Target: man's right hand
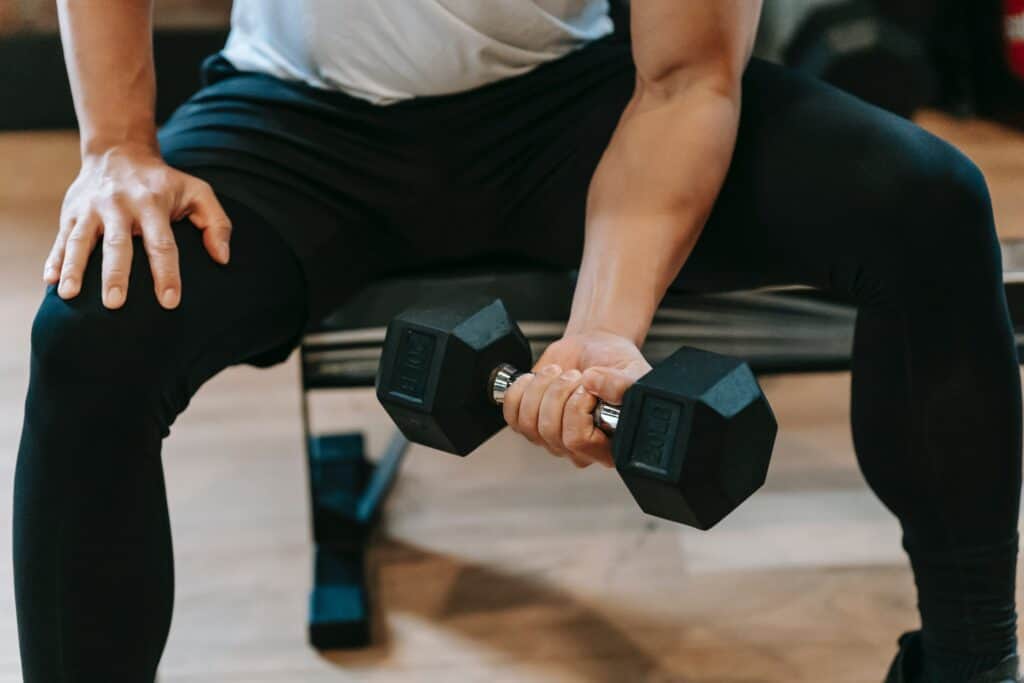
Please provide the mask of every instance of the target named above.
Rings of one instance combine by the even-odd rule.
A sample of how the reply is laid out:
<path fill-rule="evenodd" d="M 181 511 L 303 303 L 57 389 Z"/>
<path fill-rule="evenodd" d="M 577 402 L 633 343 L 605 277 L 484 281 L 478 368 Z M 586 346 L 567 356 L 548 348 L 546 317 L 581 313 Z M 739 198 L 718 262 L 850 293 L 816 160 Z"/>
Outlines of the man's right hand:
<path fill-rule="evenodd" d="M 211 257 L 221 265 L 229 261 L 230 222 L 208 183 L 169 167 L 151 146 L 125 143 L 84 157 L 80 172 L 66 194 L 61 211 L 60 228 L 44 268 L 44 282 L 58 285 L 58 295 L 65 300 L 79 294 L 87 261 L 101 236 L 103 240 L 102 297 L 105 306 L 112 309 L 122 307 L 127 293 L 133 251 L 132 235 L 141 235 L 153 276 L 156 298 L 165 309 L 175 308 L 180 301 L 181 289 L 177 247 L 170 224 L 187 216 L 197 229 L 204 230 L 204 244 Z"/>

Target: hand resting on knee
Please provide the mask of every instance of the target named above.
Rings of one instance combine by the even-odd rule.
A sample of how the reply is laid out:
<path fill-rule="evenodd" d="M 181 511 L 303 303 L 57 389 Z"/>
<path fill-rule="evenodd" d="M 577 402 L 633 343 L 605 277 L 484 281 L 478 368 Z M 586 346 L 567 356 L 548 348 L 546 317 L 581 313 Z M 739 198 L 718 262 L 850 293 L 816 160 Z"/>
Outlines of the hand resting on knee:
<path fill-rule="evenodd" d="M 81 289 L 83 274 L 90 255 L 101 237 L 103 241 L 102 298 L 106 308 L 116 309 L 123 305 L 126 299 L 133 248 L 132 235 L 141 235 L 152 271 L 156 297 L 164 308 L 174 309 L 180 301 L 182 284 L 179 269 L 177 247 L 170 223 L 187 217 L 199 229 L 204 231 L 204 244 L 211 257 L 220 264 L 228 263 L 231 224 L 208 183 L 170 167 L 161 159 L 157 150 L 147 145 L 123 144 L 92 154 L 84 153 L 80 173 L 67 192 L 62 207 L 58 233 L 44 267 L 44 282 L 59 285 L 58 294 L 66 300 L 77 296 Z"/>

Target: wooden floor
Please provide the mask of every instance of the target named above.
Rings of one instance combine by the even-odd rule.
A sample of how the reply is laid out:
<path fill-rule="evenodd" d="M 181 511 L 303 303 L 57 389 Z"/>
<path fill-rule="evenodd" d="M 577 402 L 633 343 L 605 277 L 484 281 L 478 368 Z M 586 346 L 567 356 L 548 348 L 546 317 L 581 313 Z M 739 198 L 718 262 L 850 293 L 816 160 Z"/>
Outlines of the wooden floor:
<path fill-rule="evenodd" d="M 593 468 L 580 472 L 505 434 L 466 461 L 416 448 L 410 454 L 373 556 L 380 609 L 378 645 L 365 651 L 321 656 L 305 645 L 306 594 L 310 584 L 310 550 L 305 477 L 299 428 L 297 367 L 294 359 L 267 372 L 244 368 L 225 372 L 201 391 L 166 443 L 165 457 L 177 562 L 177 607 L 161 675 L 163 683 L 270 683 L 358 681 L 555 681 L 719 683 L 789 682 L 878 683 L 900 632 L 916 624 L 911 577 L 904 564 L 896 524 L 866 489 L 854 464 L 847 423 L 849 377 L 844 374 L 773 378 L 765 384 L 782 426 L 776 454 L 766 488 L 710 534 L 643 517 L 613 473 Z M 68 134 L 0 134 L 0 478 L 0 549 L 8 553 L 10 494 L 26 379 L 29 324 L 39 297 L 41 263 L 52 235 L 62 192 L 76 170 L 76 140 Z M 984 123 L 956 124 L 934 115 L 925 124 L 958 143 L 979 162 L 989 176 L 1002 235 L 1024 236 L 1024 136 Z M 381 447 L 389 423 L 368 390 L 317 400 L 314 417 L 322 428 L 367 426 L 373 448 Z M 0 683 L 20 681 L 9 560 L 0 561 Z"/>

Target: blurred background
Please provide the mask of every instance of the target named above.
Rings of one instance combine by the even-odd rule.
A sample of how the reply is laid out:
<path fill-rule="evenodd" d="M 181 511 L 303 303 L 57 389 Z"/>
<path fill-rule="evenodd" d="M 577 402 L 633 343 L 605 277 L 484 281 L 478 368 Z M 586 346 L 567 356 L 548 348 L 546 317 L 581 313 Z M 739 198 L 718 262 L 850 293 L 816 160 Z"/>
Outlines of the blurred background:
<path fill-rule="evenodd" d="M 313 560 L 298 355 L 287 362 L 267 371 L 233 368 L 210 382 L 175 426 L 164 453 L 177 563 L 177 609 L 160 680 L 166 683 L 324 681 L 820 681 L 822 670 L 836 683 L 878 681 L 894 651 L 894 636 L 916 624 L 911 578 L 900 547 L 897 525 L 866 488 L 855 465 L 847 424 L 849 375 L 842 371 L 774 375 L 762 381 L 782 427 L 766 488 L 708 535 L 641 515 L 617 478 L 592 468 L 581 472 L 503 434 L 466 462 L 413 447 L 369 547 L 374 645 L 363 649 L 318 653 L 307 644 L 307 606 Z M 1000 233 L 1011 259 L 1024 232 L 1024 0 L 767 0 L 756 53 L 814 74 L 922 125 L 956 145 L 978 163 L 989 179 Z M 0 496 L 0 548 L 10 548 L 10 496 L 28 365 L 29 326 L 42 292 L 40 276 L 65 189 L 77 172 L 77 141 L 52 0 L 0 0 Z M 155 45 L 161 118 L 196 89 L 199 62 L 224 43 L 231 0 L 157 0 Z M 383 450 L 392 426 L 368 388 L 322 395 L 310 404 L 310 420 L 319 431 L 363 431 L 370 453 Z M 20 681 L 9 559 L 0 562 L 0 683 Z M 627 8 L 615 7 L 623 25 Z"/>

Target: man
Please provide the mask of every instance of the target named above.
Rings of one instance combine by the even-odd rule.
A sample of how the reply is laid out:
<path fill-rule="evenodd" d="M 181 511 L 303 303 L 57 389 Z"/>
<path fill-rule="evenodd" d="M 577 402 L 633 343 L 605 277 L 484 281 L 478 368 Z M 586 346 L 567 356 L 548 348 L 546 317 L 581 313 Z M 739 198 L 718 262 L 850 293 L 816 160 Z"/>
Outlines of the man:
<path fill-rule="evenodd" d="M 228 365 L 282 360 L 308 325 L 373 278 L 409 269 L 502 257 L 580 268 L 567 332 L 510 391 L 503 410 L 512 429 L 579 466 L 610 463 L 608 440 L 587 417 L 598 398 L 614 402 L 649 367 L 637 349 L 667 288 L 718 290 L 776 283 L 805 283 L 845 297 L 858 304 L 851 417 L 858 457 L 868 482 L 899 519 L 917 582 L 923 629 L 904 636 L 888 681 L 1018 682 L 1014 590 L 1020 479 L 1021 401 L 1015 348 L 1001 282 L 999 250 L 985 182 L 978 169 L 954 149 L 907 122 L 777 66 L 749 59 L 759 11 L 757 0 L 635 0 L 629 42 L 613 38 L 606 0 L 295 0 L 237 0 L 227 49 L 205 66 L 206 85 L 156 133 L 149 2 L 60 1 L 61 27 L 81 131 L 82 170 L 68 192 L 44 279 L 50 285 L 32 329 L 32 372 L 15 488 L 15 576 L 25 681 L 152 681 L 164 644 L 172 609 L 173 568 L 159 442 L 200 384 Z"/>

